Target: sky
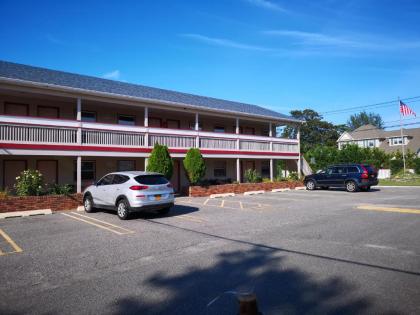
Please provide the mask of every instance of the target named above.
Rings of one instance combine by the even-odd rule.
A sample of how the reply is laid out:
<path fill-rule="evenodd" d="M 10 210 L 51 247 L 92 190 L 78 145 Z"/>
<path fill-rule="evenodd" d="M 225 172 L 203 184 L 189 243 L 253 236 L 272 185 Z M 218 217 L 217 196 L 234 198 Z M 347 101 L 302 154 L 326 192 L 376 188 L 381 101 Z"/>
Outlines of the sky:
<path fill-rule="evenodd" d="M 341 0 L 298 0 L 294 1 L 276 0 L 221 0 L 203 1 L 161 0 L 115 1 L 38 1 L 0 0 L 0 59 L 20 63 L 214 97 L 260 105 L 284 113 L 297 109 L 311 108 L 323 114 L 324 118 L 334 123 L 345 123 L 349 116 L 361 109 L 338 113 L 327 113 L 331 111 L 403 99 L 420 117 L 420 98 L 408 100 L 420 95 L 420 1 L 416 0 Z M 384 106 L 364 108 L 380 114 L 389 127 L 399 120 L 398 102 Z M 416 124 L 420 119 L 407 119 Z"/>

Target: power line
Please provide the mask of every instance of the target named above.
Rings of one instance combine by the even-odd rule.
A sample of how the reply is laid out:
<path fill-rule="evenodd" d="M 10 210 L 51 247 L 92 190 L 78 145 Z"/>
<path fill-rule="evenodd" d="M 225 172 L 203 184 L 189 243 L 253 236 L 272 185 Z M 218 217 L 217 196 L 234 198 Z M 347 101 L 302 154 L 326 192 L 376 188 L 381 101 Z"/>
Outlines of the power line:
<path fill-rule="evenodd" d="M 335 110 L 327 111 L 319 113 L 323 115 L 328 114 L 334 114 L 345 113 L 345 112 L 361 110 L 367 108 L 378 108 L 394 106 L 397 101 L 398 103 L 398 99 L 377 103 L 358 106 L 352 107 L 343 108 Z M 400 99 L 400 100 L 405 102 L 406 103 L 411 103 L 420 101 L 420 96 L 414 96 L 416 97 L 404 98 Z"/>

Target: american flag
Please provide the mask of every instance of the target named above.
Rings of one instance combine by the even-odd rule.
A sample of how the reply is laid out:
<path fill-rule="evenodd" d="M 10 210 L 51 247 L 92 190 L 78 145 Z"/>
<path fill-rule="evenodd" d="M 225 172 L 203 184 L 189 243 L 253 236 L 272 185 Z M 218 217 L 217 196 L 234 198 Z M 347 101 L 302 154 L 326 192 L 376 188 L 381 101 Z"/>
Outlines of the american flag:
<path fill-rule="evenodd" d="M 416 117 L 416 114 L 411 108 L 401 101 L 400 102 L 400 112 L 402 115 L 403 116 L 407 116 L 412 114 L 413 115 Z"/>

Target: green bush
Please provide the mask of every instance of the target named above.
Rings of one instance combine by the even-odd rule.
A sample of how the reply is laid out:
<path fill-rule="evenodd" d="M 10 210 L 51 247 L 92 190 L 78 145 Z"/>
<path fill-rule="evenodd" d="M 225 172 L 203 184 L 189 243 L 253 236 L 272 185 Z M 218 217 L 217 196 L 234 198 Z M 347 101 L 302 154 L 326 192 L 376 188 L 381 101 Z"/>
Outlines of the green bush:
<path fill-rule="evenodd" d="M 286 165 L 285 161 L 281 160 L 277 160 L 275 161 L 276 165 L 276 181 L 280 181 L 282 180 L 284 176 L 283 175 L 283 170 L 285 170 L 286 166 Z"/>
<path fill-rule="evenodd" d="M 173 170 L 173 162 L 169 153 L 167 146 L 155 143 L 154 147 L 151 153 L 149 158 L 147 167 L 147 171 L 152 172 L 156 172 L 162 174 L 166 179 L 170 180 L 172 176 Z"/>
<path fill-rule="evenodd" d="M 49 187 L 48 192 L 48 194 L 55 195 L 68 195 L 72 193 L 73 191 L 73 186 L 68 184 L 61 185 L 57 184 L 53 184 Z"/>
<path fill-rule="evenodd" d="M 403 160 L 397 159 L 392 159 L 394 160 L 390 160 L 390 164 L 391 174 L 392 175 L 396 174 L 402 170 L 403 170 L 404 165 Z"/>
<path fill-rule="evenodd" d="M 43 177 L 41 173 L 37 170 L 29 169 L 21 172 L 20 176 L 16 177 L 16 183 L 14 186 L 17 195 L 22 196 L 31 196 L 40 195 L 43 190 Z"/>
<path fill-rule="evenodd" d="M 417 158 L 413 160 L 414 168 L 416 174 L 420 175 L 420 158 Z"/>
<path fill-rule="evenodd" d="M 290 172 L 287 179 L 292 181 L 296 181 L 299 180 L 298 173 L 296 172 Z"/>
<path fill-rule="evenodd" d="M 188 178 L 189 182 L 193 185 L 197 184 L 205 175 L 206 170 L 206 166 L 203 158 L 199 149 L 197 148 L 190 148 L 187 153 L 185 159 L 184 157 L 183 163 L 187 178 Z"/>
<path fill-rule="evenodd" d="M 255 169 L 247 169 L 244 174 L 244 178 L 246 182 L 253 183 L 261 182 L 261 177 Z"/>

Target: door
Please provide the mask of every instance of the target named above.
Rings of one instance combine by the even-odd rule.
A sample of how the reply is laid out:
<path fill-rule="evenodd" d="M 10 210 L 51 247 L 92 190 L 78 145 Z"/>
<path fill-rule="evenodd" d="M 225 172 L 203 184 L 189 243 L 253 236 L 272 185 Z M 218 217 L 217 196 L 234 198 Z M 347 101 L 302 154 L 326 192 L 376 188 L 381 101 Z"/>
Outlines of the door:
<path fill-rule="evenodd" d="M 57 161 L 55 160 L 38 160 L 37 163 L 37 170 L 43 175 L 44 183 L 48 185 L 51 184 L 56 184 L 58 176 L 57 172 L 58 168 Z"/>
<path fill-rule="evenodd" d="M 26 160 L 6 160 L 4 161 L 3 162 L 3 171 L 4 176 L 3 181 L 3 188 L 6 189 L 10 190 L 14 190 L 14 186 L 16 182 L 16 177 L 20 175 L 21 172 L 27 169 L 27 164 Z"/>
<path fill-rule="evenodd" d="M 180 129 L 180 121 L 178 120 L 167 119 L 166 124 L 167 124 L 167 128 L 174 129 Z"/>
<path fill-rule="evenodd" d="M 347 168 L 345 167 L 335 167 L 333 172 L 333 176 L 331 180 L 332 181 L 332 185 L 337 186 L 343 186 L 345 181 L 347 177 Z"/>
<path fill-rule="evenodd" d="M 245 179 L 245 174 L 246 170 L 251 169 L 255 170 L 255 161 L 241 161 L 242 176 L 242 180 L 240 181 L 244 181 Z"/>
<path fill-rule="evenodd" d="M 325 173 L 322 173 L 317 176 L 319 176 L 317 180 L 318 184 L 327 186 L 332 184 L 332 180 L 334 168 L 332 167 L 330 167 L 326 169 Z"/>
<path fill-rule="evenodd" d="M 95 204 L 100 205 L 109 206 L 114 204 L 111 204 L 111 197 L 109 197 L 109 190 L 112 186 L 114 174 L 109 174 L 100 179 L 96 185 L 95 190 L 94 188 L 94 193 L 92 193 L 94 202 Z"/>
<path fill-rule="evenodd" d="M 180 188 L 180 161 L 178 160 L 174 160 L 173 167 L 173 173 L 172 177 L 170 181 L 172 185 L 175 192 L 179 192 Z"/>

